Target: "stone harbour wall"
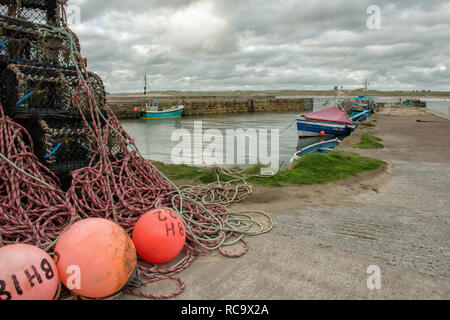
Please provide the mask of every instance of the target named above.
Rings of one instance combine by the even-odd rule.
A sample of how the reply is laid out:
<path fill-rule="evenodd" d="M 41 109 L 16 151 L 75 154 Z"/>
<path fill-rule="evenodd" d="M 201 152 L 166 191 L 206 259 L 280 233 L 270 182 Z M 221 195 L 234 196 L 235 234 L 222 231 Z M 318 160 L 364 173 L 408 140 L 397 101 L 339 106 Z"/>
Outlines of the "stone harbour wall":
<path fill-rule="evenodd" d="M 313 106 L 313 98 L 305 98 L 279 99 L 275 98 L 255 99 L 251 98 L 247 99 L 225 99 L 206 97 L 199 99 L 161 99 L 160 104 L 162 109 L 178 104 L 184 105 L 185 109 L 183 113 L 183 117 L 190 116 L 215 115 L 261 112 L 305 111 L 312 110 Z M 119 119 L 138 119 L 139 115 L 133 109 L 143 109 L 142 103 L 130 101 L 108 101 L 108 104 Z"/>

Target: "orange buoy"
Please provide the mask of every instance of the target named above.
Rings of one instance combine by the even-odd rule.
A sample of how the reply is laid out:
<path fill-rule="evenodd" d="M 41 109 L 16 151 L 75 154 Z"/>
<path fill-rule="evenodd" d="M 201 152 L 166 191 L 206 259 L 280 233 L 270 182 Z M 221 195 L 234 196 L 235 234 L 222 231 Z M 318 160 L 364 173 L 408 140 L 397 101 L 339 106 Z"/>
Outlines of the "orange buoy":
<path fill-rule="evenodd" d="M 138 112 L 138 109 L 136 108 L 134 108 L 134 112 Z"/>
<path fill-rule="evenodd" d="M 37 247 L 24 244 L 15 244 L 0 248 L 0 300 L 53 300 L 57 291 L 59 282 L 56 265 L 51 257 L 44 251 Z"/>
<path fill-rule="evenodd" d="M 147 261 L 156 264 L 165 263 L 175 258 L 180 253 L 184 246 L 186 241 L 186 233 L 184 224 L 181 218 L 173 211 L 166 209 L 155 209 L 141 216 L 137 222 L 133 231 L 132 236 L 138 255 Z"/>
<path fill-rule="evenodd" d="M 320 134 L 321 136 L 325 136 L 325 131 L 321 131 Z"/>
<path fill-rule="evenodd" d="M 130 237 L 120 226 L 108 220 L 99 218 L 89 218 L 73 224 L 59 239 L 55 248 L 55 260 L 61 281 L 69 290 L 78 295 L 91 298 L 102 298 L 110 296 L 121 290 L 127 282 L 132 274 L 137 262 L 136 250 Z"/>

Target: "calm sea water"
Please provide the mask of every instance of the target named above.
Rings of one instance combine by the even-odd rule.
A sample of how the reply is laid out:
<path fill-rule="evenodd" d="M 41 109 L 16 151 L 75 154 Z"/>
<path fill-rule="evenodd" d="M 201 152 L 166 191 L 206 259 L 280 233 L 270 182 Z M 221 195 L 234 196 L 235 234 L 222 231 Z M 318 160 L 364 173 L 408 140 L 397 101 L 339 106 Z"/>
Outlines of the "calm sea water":
<path fill-rule="evenodd" d="M 167 163 L 172 163 L 172 150 L 179 144 L 180 140 L 171 141 L 172 134 L 178 129 L 184 129 L 192 135 L 191 156 L 195 158 L 194 139 L 194 123 L 201 121 L 203 132 L 213 129 L 219 130 L 224 136 L 227 129 L 254 129 L 258 130 L 263 129 L 278 129 L 282 131 L 280 135 L 279 160 L 286 165 L 298 149 L 320 141 L 320 137 L 299 142 L 295 122 L 298 112 L 284 112 L 282 113 L 263 113 L 228 115 L 202 116 L 163 120 L 123 120 L 122 124 L 125 129 L 136 141 L 137 145 L 146 158 Z M 449 114 L 450 100 L 434 99 L 426 99 L 428 108 L 442 113 Z M 332 106 L 335 98 L 314 98 L 314 112 Z M 215 155 L 226 163 L 226 146 L 222 151 L 220 141 L 216 141 Z M 248 145 L 244 164 L 239 162 L 236 156 L 234 165 L 246 166 L 252 164 L 248 156 Z M 399 98 L 384 97 L 376 100 L 380 102 L 398 102 Z M 212 143 L 210 142 L 203 142 L 203 149 Z M 233 152 L 237 155 L 239 151 L 236 144 Z M 270 147 L 270 131 L 267 143 Z"/>
<path fill-rule="evenodd" d="M 427 104 L 427 108 L 435 111 L 440 112 L 445 114 L 450 115 L 450 99 L 424 99 L 423 102 L 424 100 Z"/>
<path fill-rule="evenodd" d="M 256 129 L 258 139 L 262 139 L 259 129 L 273 129 L 286 130 L 279 135 L 280 147 L 280 153 L 279 160 L 287 164 L 297 150 L 298 138 L 295 122 L 298 112 L 290 112 L 286 113 L 264 113 L 189 117 L 179 119 L 157 120 L 123 120 L 122 124 L 124 128 L 135 140 L 138 147 L 143 155 L 148 159 L 160 161 L 167 163 L 172 163 L 172 151 L 180 142 L 180 140 L 171 141 L 172 133 L 178 129 L 184 129 L 192 135 L 191 146 L 192 157 L 195 157 L 194 143 L 195 135 L 194 127 L 200 120 L 204 134 L 207 130 L 215 129 L 219 130 L 224 136 L 224 142 L 227 129 Z M 248 151 L 251 147 L 247 146 L 247 152 L 245 152 L 245 163 L 239 163 L 237 159 L 238 150 L 236 144 L 234 149 L 235 155 L 235 163 L 231 164 L 243 167 L 250 164 L 255 164 L 250 162 Z M 227 145 L 222 151 L 218 142 L 215 151 L 215 155 L 226 162 Z M 267 140 L 267 145 L 271 146 L 270 131 L 269 130 Z M 203 143 L 203 149 L 210 145 L 212 141 Z M 267 154 L 270 155 L 270 146 Z"/>

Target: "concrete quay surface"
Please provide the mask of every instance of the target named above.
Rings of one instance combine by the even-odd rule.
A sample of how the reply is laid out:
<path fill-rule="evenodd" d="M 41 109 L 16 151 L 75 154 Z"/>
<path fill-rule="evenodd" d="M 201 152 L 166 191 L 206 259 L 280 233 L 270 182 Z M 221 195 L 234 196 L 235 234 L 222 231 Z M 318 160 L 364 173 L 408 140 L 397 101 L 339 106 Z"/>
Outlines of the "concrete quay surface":
<path fill-rule="evenodd" d="M 379 114 L 372 118 L 377 120 L 377 127 L 365 129 L 382 138 L 385 148 L 378 150 L 365 150 L 353 149 L 353 143 L 359 138 L 357 134 L 344 143 L 340 148 L 387 161 L 393 170 L 392 176 L 379 186 L 349 196 L 340 200 L 319 204 L 300 202 L 294 207 L 271 211 L 275 223 L 274 230 L 268 234 L 248 239 L 251 251 L 239 259 L 224 258 L 215 252 L 207 256 L 198 258 L 189 268 L 180 274 L 186 285 L 185 292 L 176 299 L 230 299 L 235 300 L 272 299 L 279 300 L 316 299 L 450 299 L 450 121 L 425 112 L 405 115 Z M 381 273 L 381 290 L 368 290 L 367 282 L 371 274 L 367 273 L 369 266 L 379 266 Z M 174 281 L 162 281 L 149 286 L 145 289 L 154 293 L 168 293 L 177 287 Z M 131 296 L 122 296 L 122 300 L 136 298 Z"/>

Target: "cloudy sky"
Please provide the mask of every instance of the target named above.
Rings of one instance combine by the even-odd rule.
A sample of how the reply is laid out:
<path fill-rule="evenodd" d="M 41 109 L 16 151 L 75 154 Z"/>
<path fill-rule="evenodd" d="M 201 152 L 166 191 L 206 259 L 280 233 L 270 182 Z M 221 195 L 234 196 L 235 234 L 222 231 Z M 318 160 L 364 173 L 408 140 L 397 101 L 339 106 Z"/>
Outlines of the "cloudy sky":
<path fill-rule="evenodd" d="M 142 90 L 144 74 L 149 74 L 150 90 L 196 90 L 331 89 L 334 85 L 341 84 L 348 88 L 360 87 L 366 76 L 374 90 L 423 89 L 450 91 L 450 2 L 437 0 L 368 0 L 117 0 L 70 0 L 69 4 L 79 6 L 81 10 L 81 23 L 72 25 L 72 29 L 80 36 L 83 55 L 88 58 L 88 68 L 102 76 L 109 92 L 137 92 Z"/>

